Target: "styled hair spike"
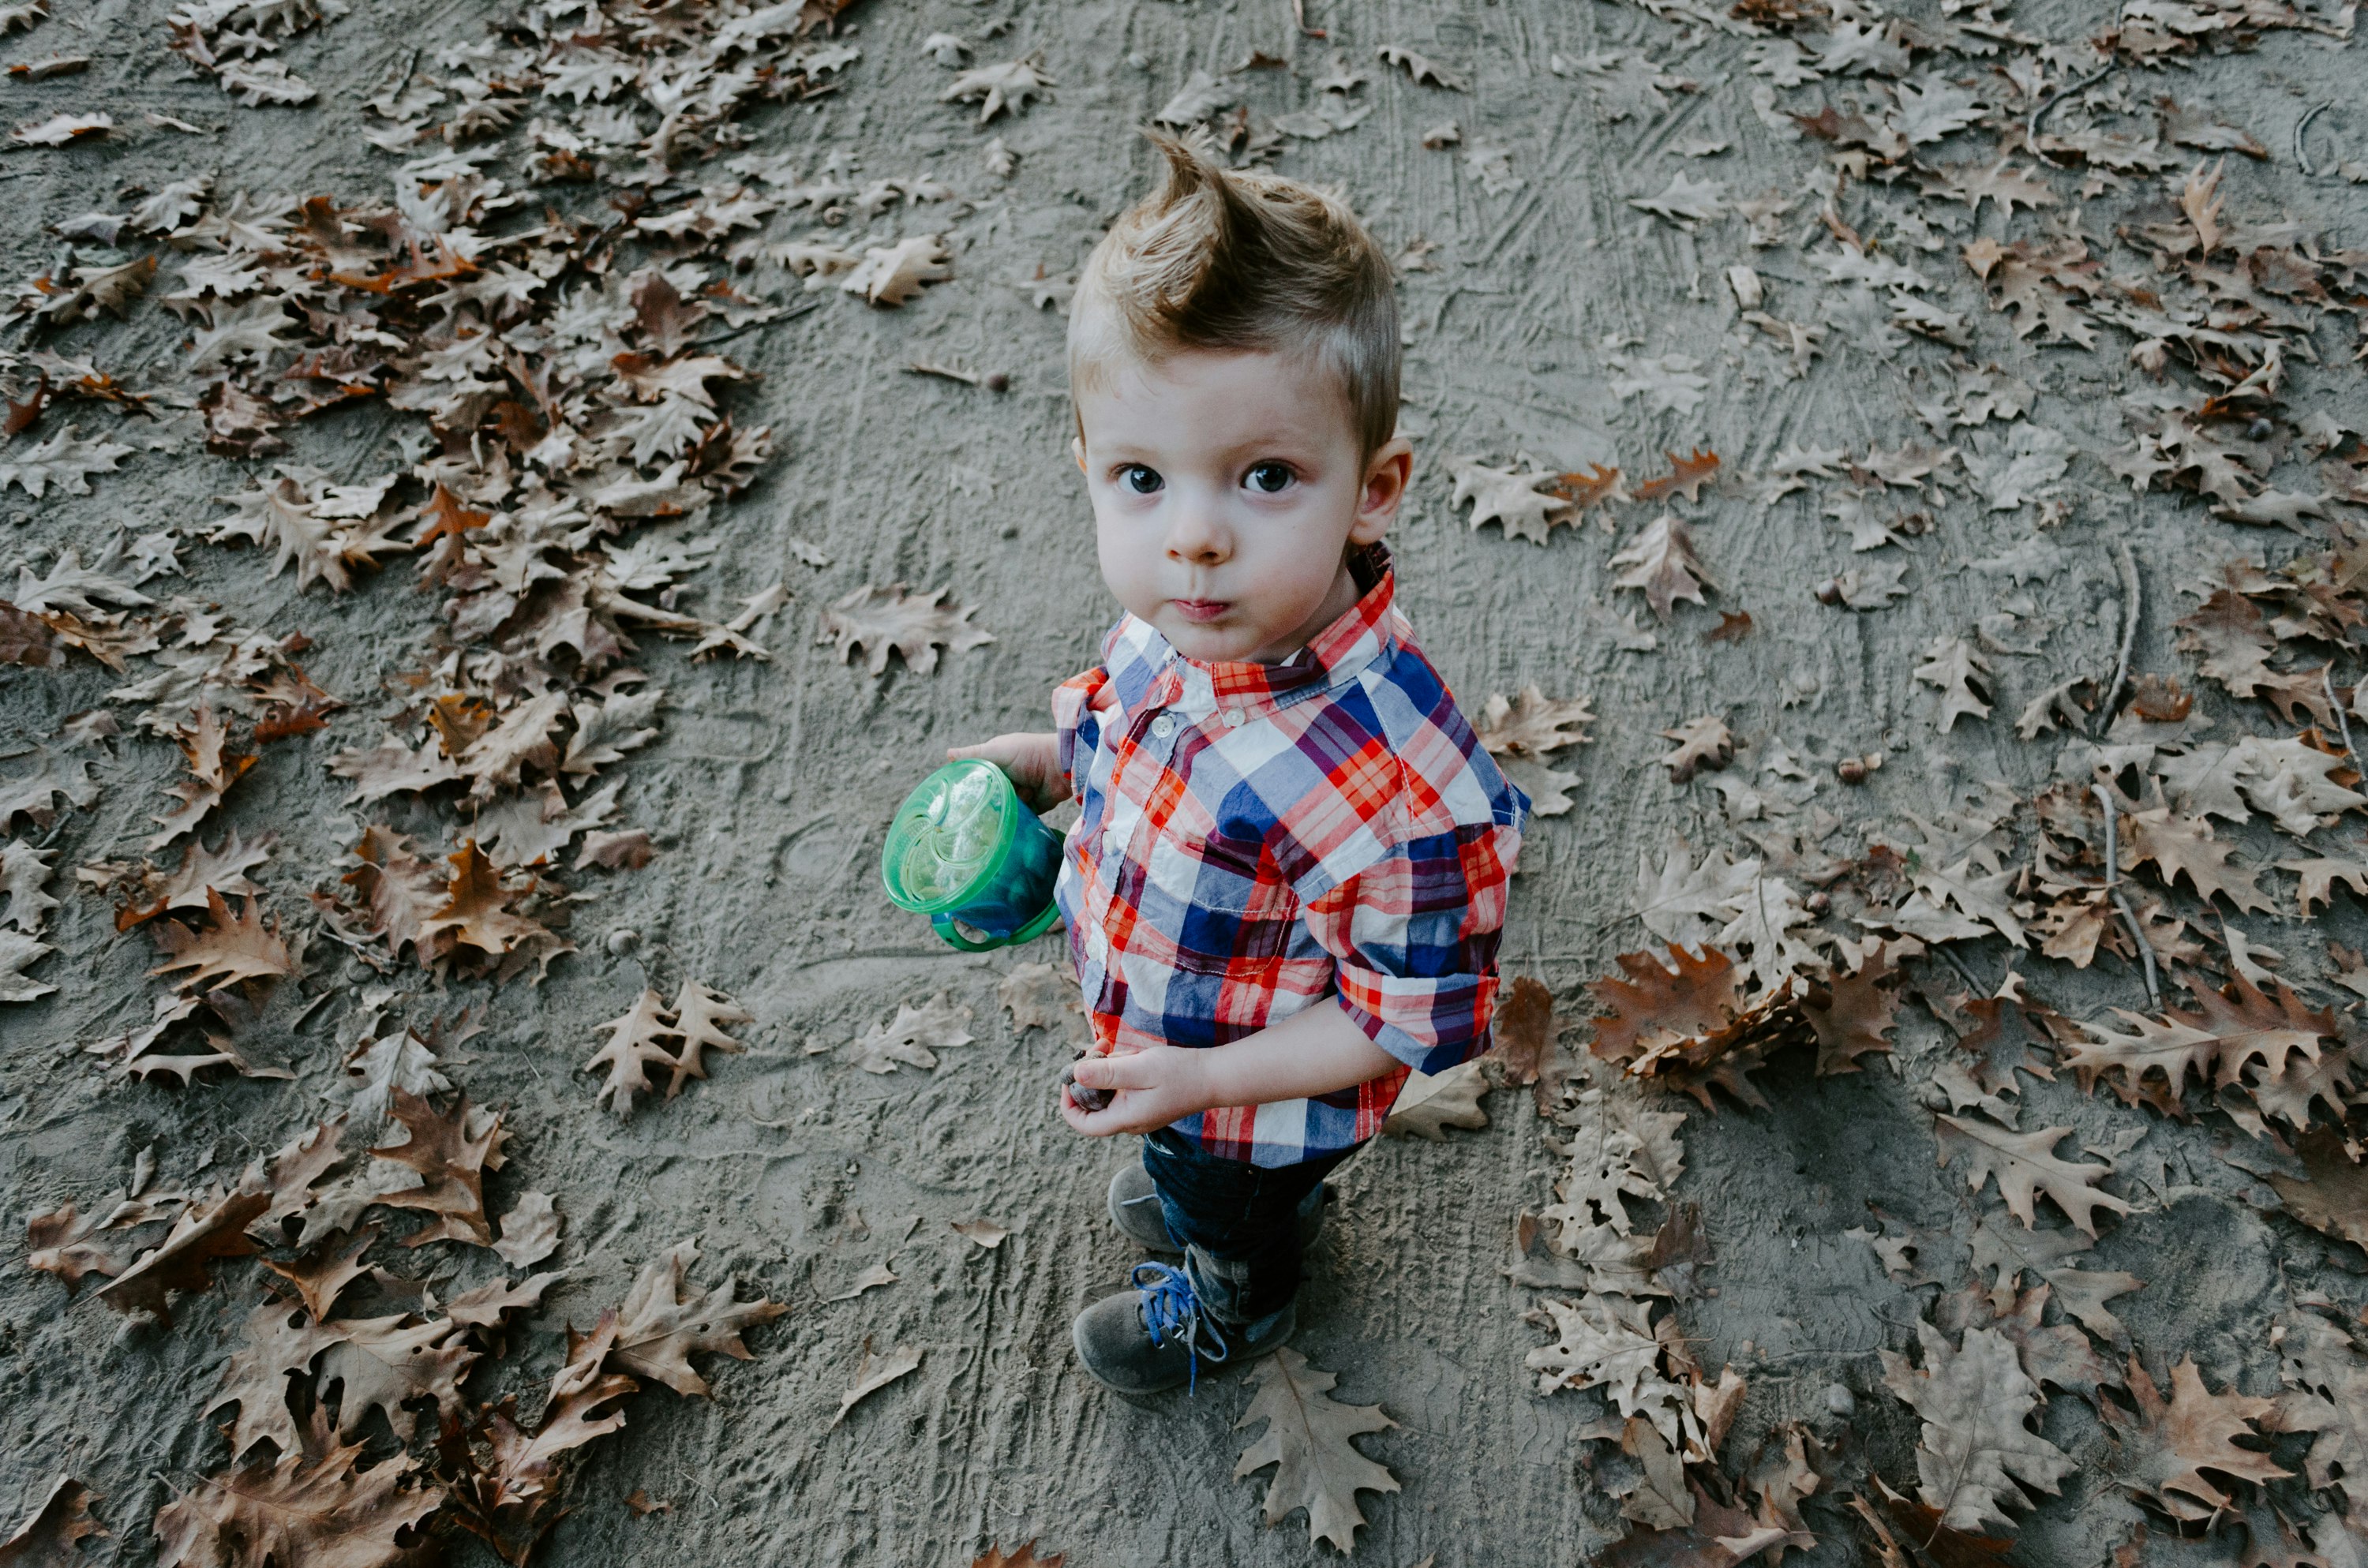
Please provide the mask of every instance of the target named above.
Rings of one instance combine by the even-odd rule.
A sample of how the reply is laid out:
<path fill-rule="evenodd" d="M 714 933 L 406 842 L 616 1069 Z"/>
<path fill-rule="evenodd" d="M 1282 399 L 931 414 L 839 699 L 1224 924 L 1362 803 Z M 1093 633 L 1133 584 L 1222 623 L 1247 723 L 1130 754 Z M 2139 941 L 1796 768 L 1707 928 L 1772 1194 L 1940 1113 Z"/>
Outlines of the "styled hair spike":
<path fill-rule="evenodd" d="M 1395 433 L 1398 412 L 1401 350 L 1393 271 L 1377 244 L 1340 197 L 1281 176 L 1224 167 L 1205 130 L 1181 136 L 1149 131 L 1164 167 L 1157 189 L 1122 214 L 1087 258 L 1070 310 L 1069 355 L 1073 386 L 1090 378 L 1100 362 L 1124 355 L 1149 360 L 1187 349 L 1267 351 L 1311 357 L 1343 387 L 1364 453 L 1374 451 Z"/>

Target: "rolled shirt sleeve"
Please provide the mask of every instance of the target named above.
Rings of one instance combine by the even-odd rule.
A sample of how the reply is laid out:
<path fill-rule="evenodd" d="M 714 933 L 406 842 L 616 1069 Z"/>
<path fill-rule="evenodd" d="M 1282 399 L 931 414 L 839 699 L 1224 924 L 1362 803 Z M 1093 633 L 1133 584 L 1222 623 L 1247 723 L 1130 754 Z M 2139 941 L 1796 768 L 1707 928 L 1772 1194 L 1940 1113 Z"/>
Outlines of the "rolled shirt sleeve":
<path fill-rule="evenodd" d="M 1099 741 L 1098 699 L 1110 679 L 1107 666 L 1098 665 L 1061 682 L 1053 691 L 1052 703 L 1059 766 L 1064 790 L 1071 800 L 1081 800 L 1083 791 L 1076 777 L 1076 761 L 1081 755 L 1090 756 Z"/>
<path fill-rule="evenodd" d="M 1507 886 L 1520 838 L 1517 829 L 1497 822 L 1396 842 L 1382 858 L 1303 905 L 1308 930 L 1335 960 L 1338 1004 L 1377 1045 L 1418 1072 L 1437 1074 L 1486 1050 L 1498 983 L 1497 955 L 1504 919 Z"/>

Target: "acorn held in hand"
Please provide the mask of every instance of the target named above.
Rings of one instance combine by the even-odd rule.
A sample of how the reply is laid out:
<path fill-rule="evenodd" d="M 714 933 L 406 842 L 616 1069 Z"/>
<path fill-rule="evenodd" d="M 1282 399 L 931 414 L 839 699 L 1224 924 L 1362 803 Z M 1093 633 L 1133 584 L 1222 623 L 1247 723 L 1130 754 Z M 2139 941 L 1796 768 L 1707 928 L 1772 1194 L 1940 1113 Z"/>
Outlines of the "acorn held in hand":
<path fill-rule="evenodd" d="M 1061 1081 L 1071 1102 L 1080 1109 L 1089 1114 L 1106 1108 L 1114 1097 L 1112 1091 L 1091 1087 L 1077 1083 L 1075 1076 L 1076 1062 L 1072 1062 L 1062 1070 Z"/>

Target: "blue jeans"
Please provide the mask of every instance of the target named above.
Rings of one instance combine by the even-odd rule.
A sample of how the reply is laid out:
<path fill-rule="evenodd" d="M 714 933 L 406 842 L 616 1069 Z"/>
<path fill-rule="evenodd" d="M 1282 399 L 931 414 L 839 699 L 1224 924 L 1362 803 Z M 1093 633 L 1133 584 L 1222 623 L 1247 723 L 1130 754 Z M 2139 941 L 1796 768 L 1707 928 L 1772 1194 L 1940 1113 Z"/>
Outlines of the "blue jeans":
<path fill-rule="evenodd" d="M 1264 1167 L 1201 1152 L 1172 1129 L 1164 1128 L 1144 1136 L 1141 1158 L 1159 1199 L 1170 1235 L 1184 1245 L 1196 1297 L 1209 1314 L 1230 1325 L 1257 1324 L 1291 1303 L 1302 1278 L 1300 1224 L 1322 1205 L 1324 1178 L 1356 1150 L 1338 1151 L 1287 1166 Z"/>

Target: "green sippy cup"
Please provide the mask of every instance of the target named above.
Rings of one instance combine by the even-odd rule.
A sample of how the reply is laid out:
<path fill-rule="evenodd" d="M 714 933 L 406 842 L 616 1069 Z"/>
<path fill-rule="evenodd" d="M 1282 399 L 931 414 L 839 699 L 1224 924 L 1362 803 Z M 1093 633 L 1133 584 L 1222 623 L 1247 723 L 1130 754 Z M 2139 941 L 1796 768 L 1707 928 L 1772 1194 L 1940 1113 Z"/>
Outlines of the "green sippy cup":
<path fill-rule="evenodd" d="M 1064 840 L 1022 802 L 1000 767 L 973 757 L 949 763 L 933 772 L 907 797 L 889 826 L 881 864 L 886 896 L 900 908 L 928 915 L 939 935 L 960 949 L 978 952 L 1029 940 L 1047 930 L 1059 916 L 1053 892 Z M 957 920 L 986 935 L 987 940 L 974 940 L 954 928 Z"/>

